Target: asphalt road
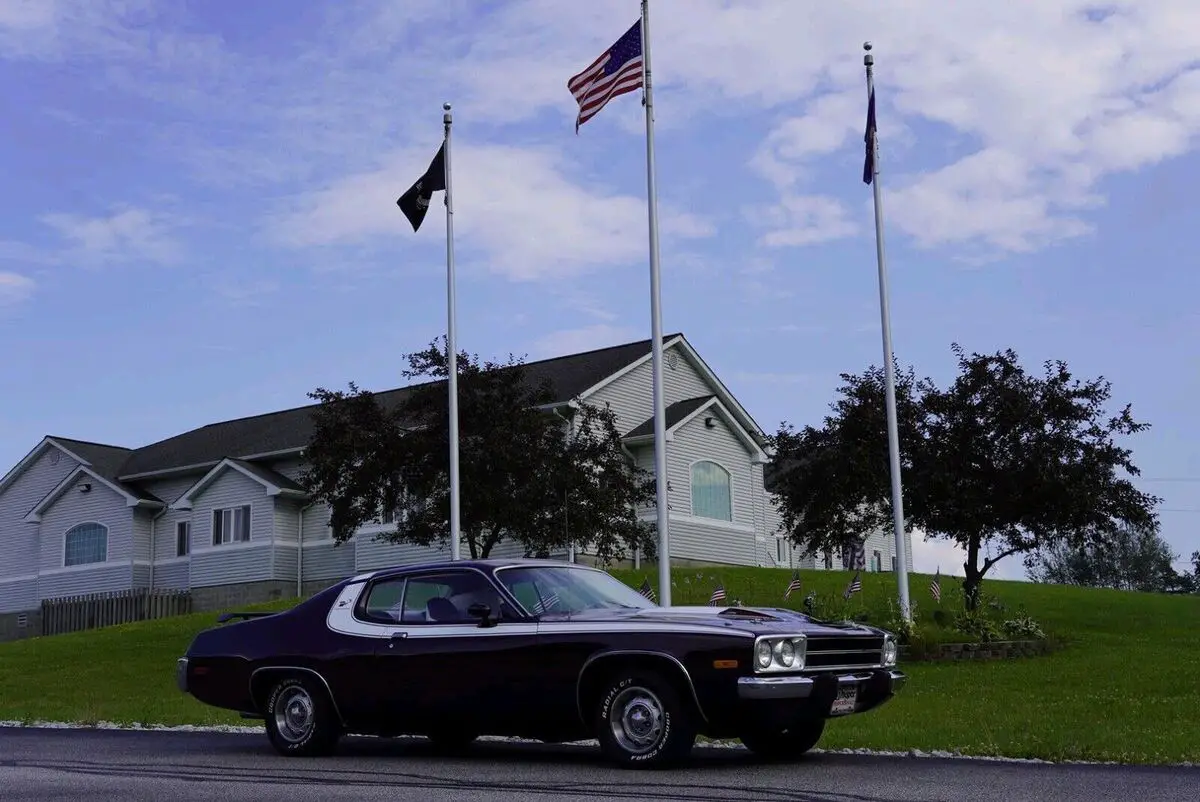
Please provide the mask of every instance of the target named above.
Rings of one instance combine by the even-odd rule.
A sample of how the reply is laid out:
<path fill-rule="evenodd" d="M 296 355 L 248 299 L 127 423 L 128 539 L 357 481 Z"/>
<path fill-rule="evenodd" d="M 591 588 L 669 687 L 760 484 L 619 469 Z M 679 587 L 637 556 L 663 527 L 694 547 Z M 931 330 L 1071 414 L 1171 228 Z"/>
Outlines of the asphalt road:
<path fill-rule="evenodd" d="M 1200 788 L 1200 769 L 1030 764 L 946 759 L 814 754 L 787 766 L 757 763 L 742 749 L 697 747 L 687 768 L 658 772 L 626 771 L 603 764 L 593 748 L 481 741 L 465 757 L 440 757 L 422 740 L 347 739 L 338 757 L 315 760 L 277 758 L 262 736 L 235 734 L 0 728 L 0 799 L 9 802 L 64 800 L 141 800 L 270 801 L 403 800 L 470 802 L 474 800 L 698 800 L 792 802 L 905 802 L 920 800 L 1053 800 L 1059 802 L 1110 800 L 1193 800 Z"/>

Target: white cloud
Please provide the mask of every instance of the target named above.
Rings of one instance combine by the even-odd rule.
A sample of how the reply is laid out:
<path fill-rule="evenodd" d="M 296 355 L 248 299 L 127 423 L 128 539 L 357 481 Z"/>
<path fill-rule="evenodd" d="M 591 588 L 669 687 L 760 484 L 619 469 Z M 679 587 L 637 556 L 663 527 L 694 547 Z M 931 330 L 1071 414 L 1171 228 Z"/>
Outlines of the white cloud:
<path fill-rule="evenodd" d="M 168 234 L 169 222 L 161 215 L 139 208 L 125 208 L 110 215 L 92 218 L 59 213 L 45 215 L 40 219 L 59 233 L 66 243 L 63 257 L 85 264 L 101 264 L 119 262 L 140 261 L 168 263 L 178 258 L 179 248 Z"/>
<path fill-rule="evenodd" d="M 760 239 L 761 244 L 771 247 L 812 245 L 846 237 L 856 232 L 860 227 L 849 218 L 846 207 L 835 198 L 824 196 L 785 195 L 777 206 L 759 208 L 754 211 L 754 222 L 768 230 Z"/>
<path fill-rule="evenodd" d="M 601 186 L 572 182 L 563 159 L 551 149 L 526 149 L 501 145 L 457 146 L 452 153 L 455 247 L 486 254 L 485 269 L 518 280 L 565 278 L 604 266 L 646 260 L 647 216 L 645 198 L 606 192 Z M 350 176 L 319 191 L 293 199 L 293 209 L 275 218 L 270 233 L 276 241 L 295 247 L 360 243 L 382 237 L 394 242 L 414 236 L 394 200 L 423 172 L 431 156 L 429 152 L 406 151 L 389 160 L 383 168 Z M 690 213 L 672 209 L 660 200 L 660 226 L 663 238 L 694 239 L 712 235 L 712 225 Z M 438 193 L 418 235 L 422 239 L 444 239 L 444 194 Z"/>
<path fill-rule="evenodd" d="M 656 0 L 653 20 L 657 126 L 677 133 L 707 114 L 750 120 L 760 111 L 770 115 L 750 164 L 781 195 L 763 245 L 801 247 L 862 232 L 828 188 L 812 186 L 817 172 L 867 207 L 870 199 L 859 180 L 865 98 L 860 42 L 874 39 L 887 223 L 922 244 L 1023 251 L 1086 234 L 1105 177 L 1187 153 L 1200 129 L 1200 75 L 1190 71 L 1200 40 L 1200 6 L 1192 0 L 1113 0 L 1101 16 L 1091 0 L 990 4 L 904 0 L 882 5 L 859 0 L 817 5 L 760 0 Z M 517 0 L 482 12 L 476 3 L 415 0 L 400 11 L 387 2 L 329 6 L 303 40 L 298 57 L 272 61 L 235 50 L 218 37 L 192 33 L 185 11 L 140 0 L 0 2 L 0 46 L 7 56 L 103 58 L 108 66 L 88 78 L 201 115 L 212 124 L 237 125 L 228 147 L 218 152 L 196 134 L 177 127 L 159 131 L 160 140 L 207 180 L 285 186 L 292 195 L 325 188 L 301 200 L 288 239 L 311 244 L 400 234 L 392 201 L 429 153 L 394 160 L 382 179 L 376 155 L 436 130 L 441 100 L 453 100 L 457 120 L 500 138 L 494 126 L 551 117 L 546 136 L 568 136 L 576 108 L 564 84 L 636 20 L 636 4 Z M 474 148 L 479 156 L 513 158 L 484 165 L 460 189 L 463 240 L 495 253 L 502 272 L 520 278 L 572 273 L 642 255 L 645 217 L 641 199 L 589 189 L 545 151 L 505 151 L 499 146 Z M 633 95 L 615 102 L 585 133 L 639 138 L 641 111 Z M 564 202 L 549 225 L 534 227 L 530 207 L 547 208 L 539 193 Z M 675 229 L 708 227 L 675 214 Z M 354 191 L 377 193 L 369 206 L 350 197 Z M 463 146 L 456 157 L 466 172 L 472 149 Z M 922 137 L 936 129 L 937 146 Z"/>
<path fill-rule="evenodd" d="M 26 276 L 12 272 L 0 271 L 0 307 L 5 306 L 15 305 L 24 301 L 31 297 L 36 287 L 34 280 Z"/>

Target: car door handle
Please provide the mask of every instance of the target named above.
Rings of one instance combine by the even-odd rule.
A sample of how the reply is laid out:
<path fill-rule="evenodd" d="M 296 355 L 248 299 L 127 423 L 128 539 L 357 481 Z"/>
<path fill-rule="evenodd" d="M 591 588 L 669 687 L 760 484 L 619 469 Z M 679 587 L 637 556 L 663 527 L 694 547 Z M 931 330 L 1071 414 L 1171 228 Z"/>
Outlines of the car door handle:
<path fill-rule="evenodd" d="M 398 641 L 406 639 L 408 634 L 406 631 L 395 631 L 390 634 L 388 648 L 393 648 L 394 644 Z"/>

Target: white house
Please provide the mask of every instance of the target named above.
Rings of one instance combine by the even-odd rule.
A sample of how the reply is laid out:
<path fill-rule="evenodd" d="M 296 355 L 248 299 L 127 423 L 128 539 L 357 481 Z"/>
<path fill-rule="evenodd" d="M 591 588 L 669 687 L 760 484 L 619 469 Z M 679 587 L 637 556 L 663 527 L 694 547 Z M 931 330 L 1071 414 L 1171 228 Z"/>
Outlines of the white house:
<path fill-rule="evenodd" d="M 302 452 L 312 432 L 312 405 L 216 423 L 134 449 L 47 435 L 0 480 L 0 641 L 35 633 L 41 601 L 86 593 L 148 588 L 189 590 L 196 610 L 211 609 L 312 592 L 363 570 L 445 556 L 446 551 L 388 544 L 374 538 L 385 526 L 364 527 L 346 544 L 334 545 L 324 506 L 313 503 L 300 483 Z M 795 555 L 779 534 L 779 516 L 764 483 L 766 434 L 680 333 L 664 341 L 667 424 L 671 557 L 676 562 L 808 568 L 833 567 L 833 561 Z M 650 341 L 646 340 L 526 364 L 533 380 L 548 379 L 558 399 L 554 407 L 569 419 L 576 402 L 612 405 L 632 460 L 653 472 L 653 445 Z M 868 570 L 894 570 L 894 545 L 886 532 L 867 540 Z M 517 544 L 500 544 L 492 556 L 519 554 Z M 382 401 L 400 399 L 406 388 L 379 393 Z M 652 508 L 640 511 L 648 521 L 655 519 Z M 578 560 L 581 554 L 555 555 Z"/>

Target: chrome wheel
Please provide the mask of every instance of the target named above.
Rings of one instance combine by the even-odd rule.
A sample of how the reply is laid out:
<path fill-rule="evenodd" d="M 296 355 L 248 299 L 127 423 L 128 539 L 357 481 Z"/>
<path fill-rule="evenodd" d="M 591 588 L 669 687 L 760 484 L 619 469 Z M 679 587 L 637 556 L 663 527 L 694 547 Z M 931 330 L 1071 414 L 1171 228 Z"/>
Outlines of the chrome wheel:
<path fill-rule="evenodd" d="M 303 687 L 293 686 L 283 691 L 277 699 L 274 708 L 274 721 L 280 737 L 291 743 L 299 743 L 311 735 L 315 725 L 315 712 L 313 699 Z"/>
<path fill-rule="evenodd" d="M 651 752 L 663 738 L 665 715 L 664 707 L 658 696 L 645 687 L 631 686 L 620 691 L 609 706 L 608 722 L 614 739 L 622 749 L 634 756 Z"/>

